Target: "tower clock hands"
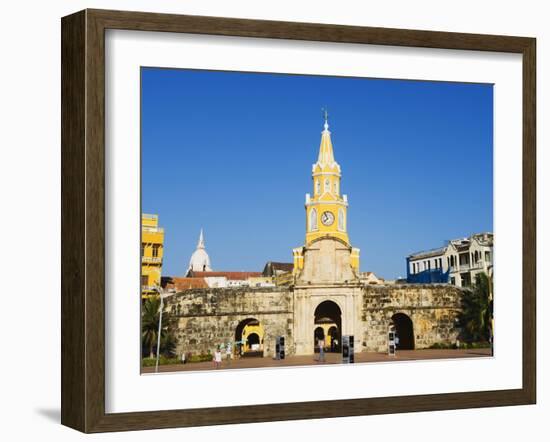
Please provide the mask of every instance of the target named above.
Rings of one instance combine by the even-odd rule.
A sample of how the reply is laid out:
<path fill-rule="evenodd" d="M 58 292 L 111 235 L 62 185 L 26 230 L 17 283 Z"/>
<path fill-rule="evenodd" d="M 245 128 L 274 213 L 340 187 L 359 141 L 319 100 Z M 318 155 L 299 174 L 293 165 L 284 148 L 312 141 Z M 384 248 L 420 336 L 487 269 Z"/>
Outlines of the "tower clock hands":
<path fill-rule="evenodd" d="M 321 221 L 325 226 L 329 226 L 333 224 L 335 218 L 332 212 L 328 211 L 324 211 L 321 217 Z"/>

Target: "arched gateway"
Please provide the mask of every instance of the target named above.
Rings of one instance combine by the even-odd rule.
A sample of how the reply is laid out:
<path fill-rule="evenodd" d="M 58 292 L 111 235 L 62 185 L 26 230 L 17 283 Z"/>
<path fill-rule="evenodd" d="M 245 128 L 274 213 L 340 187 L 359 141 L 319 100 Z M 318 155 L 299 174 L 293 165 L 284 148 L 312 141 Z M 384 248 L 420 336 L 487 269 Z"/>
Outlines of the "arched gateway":
<path fill-rule="evenodd" d="M 395 327 L 395 330 L 399 339 L 399 342 L 396 349 L 405 350 L 413 350 L 415 347 L 414 336 L 413 323 L 410 317 L 403 313 L 397 313 L 392 316 L 392 321 Z"/>
<path fill-rule="evenodd" d="M 339 351 L 341 338 L 342 318 L 342 313 L 340 307 L 333 301 L 328 300 L 320 303 L 315 310 L 314 315 L 314 351 L 319 351 L 319 341 L 324 340 L 324 347 L 326 351 Z"/>
<path fill-rule="evenodd" d="M 247 318 L 247 319 L 240 321 L 235 330 L 235 342 L 236 342 L 241 354 L 246 357 L 262 357 L 264 349 L 264 329 L 261 323 L 256 318 Z"/>

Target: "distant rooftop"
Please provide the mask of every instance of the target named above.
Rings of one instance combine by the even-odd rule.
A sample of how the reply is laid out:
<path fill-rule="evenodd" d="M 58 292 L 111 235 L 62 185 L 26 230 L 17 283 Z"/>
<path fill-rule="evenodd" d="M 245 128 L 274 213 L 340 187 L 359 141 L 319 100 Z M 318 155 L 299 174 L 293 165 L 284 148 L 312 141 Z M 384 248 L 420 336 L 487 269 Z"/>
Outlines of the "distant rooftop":
<path fill-rule="evenodd" d="M 269 261 L 271 262 L 267 262 L 262 273 L 265 276 L 273 276 L 279 273 L 284 272 L 293 272 L 293 263 L 279 262 L 273 262 Z"/>
<path fill-rule="evenodd" d="M 468 237 L 459 238 L 447 241 L 447 245 L 440 247 L 417 252 L 408 255 L 408 259 L 418 259 L 441 255 L 444 254 L 449 244 L 451 244 L 458 249 L 465 248 L 469 247 L 473 239 L 477 240 L 480 244 L 488 246 L 492 246 L 494 239 L 494 234 L 491 232 L 483 232 L 479 233 L 473 234 Z"/>
<path fill-rule="evenodd" d="M 411 259 L 425 258 L 428 257 L 440 255 L 444 253 L 446 249 L 446 245 L 445 247 L 441 247 L 422 251 L 416 252 L 407 256 Z"/>
<path fill-rule="evenodd" d="M 261 272 L 232 271 L 196 271 L 190 270 L 187 275 L 188 278 L 195 278 L 218 277 L 225 277 L 229 280 L 246 280 L 250 277 L 256 277 L 263 276 Z"/>

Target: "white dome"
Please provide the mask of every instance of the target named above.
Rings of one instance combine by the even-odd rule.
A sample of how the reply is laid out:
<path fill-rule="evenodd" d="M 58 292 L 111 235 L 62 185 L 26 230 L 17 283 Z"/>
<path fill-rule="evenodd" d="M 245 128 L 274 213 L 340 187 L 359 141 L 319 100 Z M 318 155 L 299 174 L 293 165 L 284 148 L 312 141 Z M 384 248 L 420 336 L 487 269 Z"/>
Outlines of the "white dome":
<path fill-rule="evenodd" d="M 195 271 L 211 271 L 210 264 L 210 260 L 208 255 L 204 248 L 195 250 L 191 257 L 189 266 L 190 270 Z"/>
<path fill-rule="evenodd" d="M 203 233 L 202 229 L 201 229 L 198 243 L 197 248 L 194 252 L 191 257 L 189 266 L 189 270 L 197 272 L 206 271 L 211 271 L 210 260 L 205 248 Z"/>

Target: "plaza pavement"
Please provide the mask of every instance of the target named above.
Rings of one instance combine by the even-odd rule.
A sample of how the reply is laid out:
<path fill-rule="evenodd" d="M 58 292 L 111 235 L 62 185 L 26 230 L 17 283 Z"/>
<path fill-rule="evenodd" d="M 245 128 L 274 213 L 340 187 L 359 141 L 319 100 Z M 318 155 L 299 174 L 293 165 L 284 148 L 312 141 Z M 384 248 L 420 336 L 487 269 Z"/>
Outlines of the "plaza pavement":
<path fill-rule="evenodd" d="M 396 356 L 390 356 L 385 353 L 364 352 L 355 354 L 355 363 L 382 362 L 426 360 L 464 358 L 491 357 L 491 351 L 488 347 L 483 349 L 462 349 L 458 350 L 454 349 L 444 350 L 436 349 L 414 350 L 398 350 Z M 341 353 L 325 353 L 325 362 L 318 362 L 318 354 L 302 356 L 290 356 L 282 360 L 276 360 L 271 357 L 264 357 L 232 359 L 229 363 L 224 359 L 221 365 L 220 369 L 264 368 L 281 367 L 321 365 L 337 364 L 341 363 Z M 159 366 L 159 372 L 200 371 L 215 369 L 213 362 L 202 362 L 196 363 L 164 365 Z M 156 367 L 146 367 L 141 369 L 143 374 L 154 373 Z"/>

